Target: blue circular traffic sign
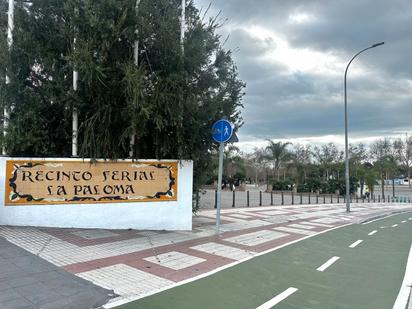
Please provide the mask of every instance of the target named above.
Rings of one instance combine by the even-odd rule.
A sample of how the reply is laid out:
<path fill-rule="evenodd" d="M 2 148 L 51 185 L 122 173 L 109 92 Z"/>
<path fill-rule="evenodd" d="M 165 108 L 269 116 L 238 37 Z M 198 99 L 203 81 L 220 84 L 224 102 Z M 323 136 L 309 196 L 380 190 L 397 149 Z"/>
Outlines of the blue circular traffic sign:
<path fill-rule="evenodd" d="M 224 119 L 218 120 L 220 121 L 215 122 L 213 126 L 212 127 L 212 135 L 213 139 L 217 142 L 227 142 L 232 137 L 233 131 L 232 126 L 230 122 Z"/>

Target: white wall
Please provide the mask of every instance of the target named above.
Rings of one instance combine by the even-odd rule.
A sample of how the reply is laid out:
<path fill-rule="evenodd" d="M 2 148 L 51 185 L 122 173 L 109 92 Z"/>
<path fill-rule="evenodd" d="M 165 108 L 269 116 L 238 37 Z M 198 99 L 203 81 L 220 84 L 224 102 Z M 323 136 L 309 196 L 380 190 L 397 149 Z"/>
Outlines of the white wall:
<path fill-rule="evenodd" d="M 19 206 L 5 206 L 5 182 L 8 181 L 5 169 L 7 160 L 24 160 L 28 158 L 14 158 L 0 157 L 0 225 L 33 226 L 90 228 L 119 229 L 126 229 L 130 228 L 137 229 L 160 230 L 192 230 L 192 201 L 193 161 L 181 161 L 178 165 L 178 177 L 177 181 L 178 189 L 177 201 L 122 203 L 82 204 L 31 205 Z M 84 161 L 77 159 L 46 159 L 32 158 L 36 160 L 63 160 Z M 152 162 L 157 160 L 147 160 Z"/>

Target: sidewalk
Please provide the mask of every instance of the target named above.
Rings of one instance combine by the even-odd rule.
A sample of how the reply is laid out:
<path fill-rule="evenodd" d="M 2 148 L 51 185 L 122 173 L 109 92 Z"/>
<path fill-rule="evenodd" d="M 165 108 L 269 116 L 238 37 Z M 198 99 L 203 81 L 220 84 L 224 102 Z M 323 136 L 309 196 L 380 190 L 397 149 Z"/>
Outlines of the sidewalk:
<path fill-rule="evenodd" d="M 83 309 L 96 308 L 106 303 L 110 298 L 114 296 L 112 291 L 108 291 L 104 289 L 94 285 L 87 281 L 75 276 L 36 256 L 14 245 L 0 237 L 0 308 L 4 309 L 19 308 L 70 308 Z"/>
<path fill-rule="evenodd" d="M 343 204 L 339 205 L 311 205 L 285 206 L 226 209 L 222 211 L 221 232 L 219 236 L 215 235 L 215 210 L 201 211 L 193 220 L 193 230 L 173 232 L 156 231 L 76 229 L 65 229 L 22 227 L 0 227 L 0 235 L 16 245 L 80 277 L 90 281 L 119 295 L 113 303 L 125 302 L 169 288 L 186 280 L 190 280 L 220 268 L 254 256 L 260 253 L 315 234 L 336 227 L 351 223 L 357 223 L 369 218 L 396 211 L 412 210 L 411 206 L 407 204 L 353 204 L 351 213 L 346 213 Z"/>

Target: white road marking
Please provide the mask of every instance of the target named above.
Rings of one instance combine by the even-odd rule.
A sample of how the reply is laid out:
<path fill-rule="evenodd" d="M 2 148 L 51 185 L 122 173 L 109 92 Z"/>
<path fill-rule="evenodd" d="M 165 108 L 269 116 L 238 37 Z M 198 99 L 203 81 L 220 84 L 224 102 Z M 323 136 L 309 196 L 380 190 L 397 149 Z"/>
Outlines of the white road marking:
<path fill-rule="evenodd" d="M 124 298 L 117 300 L 117 298 L 113 301 L 103 306 L 104 309 L 111 309 L 130 302 L 168 290 L 207 277 L 217 273 L 220 271 L 231 268 L 239 264 L 243 263 L 256 257 L 261 256 L 291 245 L 305 240 L 314 237 L 314 236 L 324 234 L 328 232 L 346 227 L 351 225 L 351 223 L 346 224 L 328 229 L 317 233 L 313 235 L 303 237 L 267 250 L 256 254 L 249 257 L 217 268 L 209 272 L 178 282 L 177 283 L 157 290 L 144 293 L 140 295 L 131 295 L 130 297 Z"/>
<path fill-rule="evenodd" d="M 354 248 L 359 245 L 359 244 L 363 242 L 363 240 L 358 240 L 356 241 L 349 246 L 349 248 Z"/>
<path fill-rule="evenodd" d="M 335 256 L 331 258 L 326 262 L 315 270 L 319 271 L 323 272 L 324 271 L 334 263 L 341 258 L 339 257 Z"/>
<path fill-rule="evenodd" d="M 375 230 L 371 232 L 367 235 L 371 236 L 377 233 L 377 230 Z"/>
<path fill-rule="evenodd" d="M 399 224 L 396 224 L 392 225 L 392 227 L 397 227 L 398 225 Z"/>
<path fill-rule="evenodd" d="M 387 228 L 384 226 L 379 227 L 382 229 Z"/>
<path fill-rule="evenodd" d="M 364 225 L 365 225 L 378 221 L 394 216 L 400 214 L 398 213 L 393 213 L 393 214 L 382 216 L 372 220 L 362 223 Z"/>
<path fill-rule="evenodd" d="M 402 223 L 406 223 L 408 221 L 404 220 L 402 221 L 400 222 Z"/>
<path fill-rule="evenodd" d="M 412 244 L 411 246 L 406 267 L 405 274 L 400 290 L 394 305 L 392 309 L 402 309 L 406 308 L 408 301 L 410 292 L 410 288 L 412 284 Z"/>
<path fill-rule="evenodd" d="M 267 302 L 256 308 L 257 309 L 269 309 L 276 305 L 291 295 L 297 291 L 298 291 L 298 289 L 293 287 L 291 287 L 279 294 Z"/>
<path fill-rule="evenodd" d="M 409 222 L 410 220 L 411 222 L 412 218 L 408 218 Z"/>
<path fill-rule="evenodd" d="M 312 226 L 327 227 L 332 227 L 332 225 L 325 224 L 312 222 L 306 221 L 304 222 L 300 222 L 300 224 L 310 225 Z"/>

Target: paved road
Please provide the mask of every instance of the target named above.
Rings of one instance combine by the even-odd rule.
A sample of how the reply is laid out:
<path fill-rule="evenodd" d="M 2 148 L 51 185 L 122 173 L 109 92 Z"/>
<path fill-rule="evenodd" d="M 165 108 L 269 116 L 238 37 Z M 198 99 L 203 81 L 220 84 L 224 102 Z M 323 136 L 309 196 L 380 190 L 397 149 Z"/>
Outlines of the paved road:
<path fill-rule="evenodd" d="M 342 308 L 383 309 L 392 308 L 401 287 L 412 241 L 412 212 L 399 214 L 366 224 L 354 224 L 336 229 L 252 259 L 202 279 L 150 296 L 122 306 L 117 309 L 146 308 L 163 308 L 174 309 L 197 308 L 201 309 L 214 308 L 238 309 L 272 308 Z"/>
<path fill-rule="evenodd" d="M 255 257 L 269 250 L 339 226 L 396 211 L 412 211 L 410 204 L 354 204 L 351 212 L 346 214 L 344 206 L 340 205 L 308 205 L 223 209 L 221 217 L 221 234 L 215 235 L 215 210 L 203 210 L 193 217 L 193 230 L 168 232 L 162 231 L 78 229 L 67 229 L 0 226 L 0 235 L 12 243 L 51 263 L 60 271 L 64 269 L 101 287 L 114 291 L 120 296 L 110 302 L 108 306 L 131 301 L 162 290 L 173 287 L 185 280 L 208 274 L 220 267 L 226 267 L 238 262 Z M 62 305 L 59 309 L 73 308 Z"/>
<path fill-rule="evenodd" d="M 14 245 L 0 237 L 0 309 L 30 308 L 55 309 L 70 308 L 83 309 L 96 308 L 106 303 L 109 299 L 113 297 L 113 292 L 94 285 L 90 282 L 75 276 L 52 264 Z"/>

